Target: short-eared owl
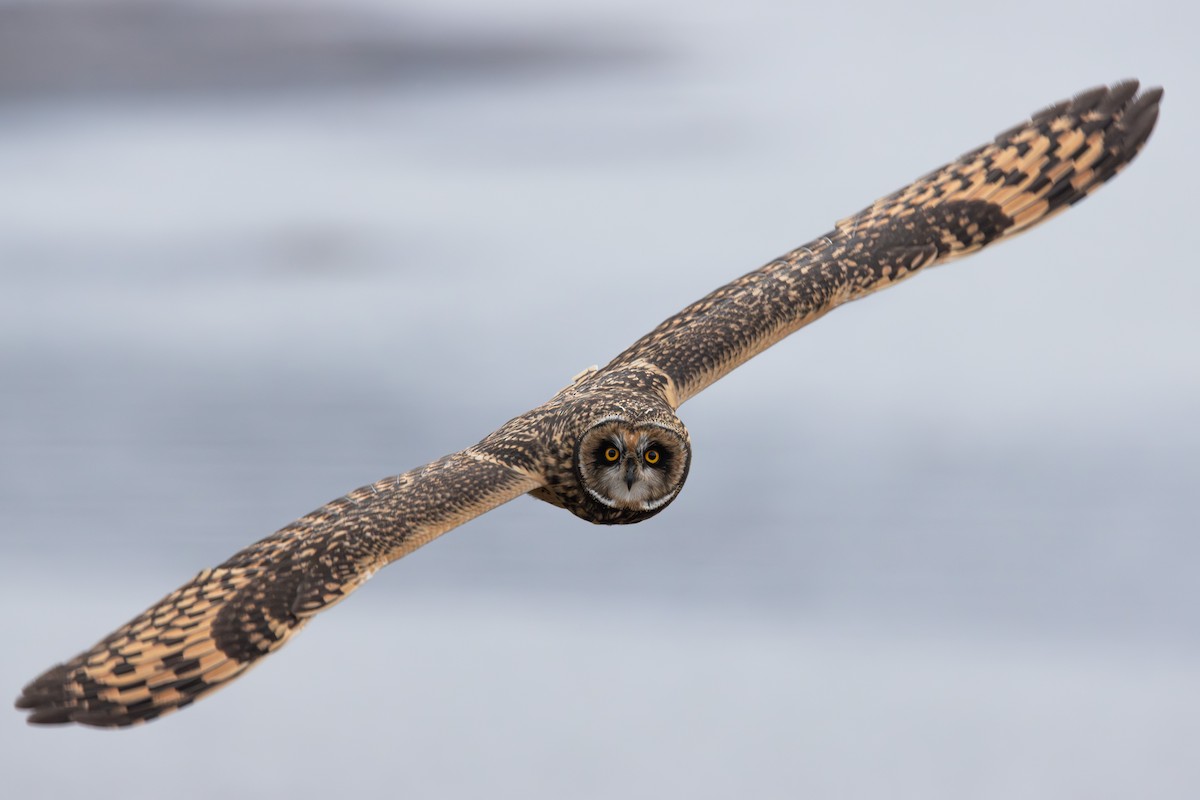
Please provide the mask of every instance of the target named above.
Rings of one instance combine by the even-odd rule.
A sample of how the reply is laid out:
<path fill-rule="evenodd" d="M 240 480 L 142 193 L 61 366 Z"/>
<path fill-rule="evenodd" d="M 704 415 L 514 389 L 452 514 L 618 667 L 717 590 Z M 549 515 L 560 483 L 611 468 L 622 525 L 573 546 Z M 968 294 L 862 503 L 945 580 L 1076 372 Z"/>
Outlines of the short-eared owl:
<path fill-rule="evenodd" d="M 1025 230 L 1081 200 L 1127 165 L 1144 145 L 1157 119 L 1161 89 L 1139 92 L 1136 81 L 1091 90 L 1040 111 L 1029 120 L 837 224 L 833 230 L 714 291 L 660 324 L 605 366 L 585 371 L 543 405 L 511 420 L 478 443 L 429 464 L 350 492 L 244 549 L 219 566 L 207 569 L 86 651 L 44 673 L 26 687 L 15 705 L 30 711 L 29 722 L 122 726 L 154 719 L 223 686 L 282 645 L 314 615 L 344 598 L 383 566 L 494 507 L 527 493 L 597 524 L 634 523 L 659 513 L 677 497 L 687 476 L 692 456 L 688 433 L 675 413 L 681 404 L 753 356 L 836 307 Z"/>

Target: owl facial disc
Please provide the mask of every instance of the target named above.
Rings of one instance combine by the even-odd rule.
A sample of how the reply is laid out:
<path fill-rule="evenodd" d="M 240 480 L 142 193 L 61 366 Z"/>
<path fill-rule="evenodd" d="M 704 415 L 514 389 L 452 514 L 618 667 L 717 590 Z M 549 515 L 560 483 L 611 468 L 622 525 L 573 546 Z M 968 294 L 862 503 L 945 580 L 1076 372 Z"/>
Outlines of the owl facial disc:
<path fill-rule="evenodd" d="M 630 422 L 621 417 L 606 417 L 591 427 L 580 439 L 576 451 L 576 468 L 582 487 L 592 499 L 608 508 L 654 513 L 664 507 L 678 494 L 686 477 L 690 460 L 690 450 L 685 434 L 666 423 L 655 421 Z"/>

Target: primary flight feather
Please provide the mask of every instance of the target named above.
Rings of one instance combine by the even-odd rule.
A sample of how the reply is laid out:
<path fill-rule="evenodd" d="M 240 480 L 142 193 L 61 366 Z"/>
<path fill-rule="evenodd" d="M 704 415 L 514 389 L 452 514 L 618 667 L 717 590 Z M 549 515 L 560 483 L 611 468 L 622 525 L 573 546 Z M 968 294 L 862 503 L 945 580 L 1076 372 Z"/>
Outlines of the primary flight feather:
<path fill-rule="evenodd" d="M 510 421 L 477 444 L 406 473 L 365 486 L 327 504 L 197 576 L 86 651 L 50 669 L 25 687 L 15 706 L 30 711 L 29 722 L 123 726 L 154 719 L 221 687 L 282 645 L 316 613 L 343 599 L 377 570 L 457 526 L 527 492 L 594 523 L 631 524 L 658 513 L 679 495 L 692 460 L 688 433 L 674 412 L 682 403 L 758 353 L 838 306 L 1027 229 L 1082 199 L 1126 166 L 1143 147 L 1157 119 L 1161 88 L 1139 93 L 1136 80 L 1091 90 L 1047 108 L 991 141 L 838 223 L 832 231 L 719 288 L 660 324 L 603 368 L 586 371 L 546 403 Z"/>

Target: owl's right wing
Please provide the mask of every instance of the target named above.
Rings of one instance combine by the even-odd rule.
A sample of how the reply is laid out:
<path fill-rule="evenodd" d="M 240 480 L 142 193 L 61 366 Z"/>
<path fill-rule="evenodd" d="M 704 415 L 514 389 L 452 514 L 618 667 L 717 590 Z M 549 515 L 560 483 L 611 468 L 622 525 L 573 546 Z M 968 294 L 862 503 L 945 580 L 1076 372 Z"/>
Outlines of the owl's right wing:
<path fill-rule="evenodd" d="M 674 408 L 763 350 L 839 305 L 898 282 L 925 268 L 972 252 L 1033 226 L 1086 197 L 1130 162 L 1142 148 L 1156 121 L 1162 89 L 1151 89 L 1138 96 L 1136 80 L 1108 87 L 1099 87 L 1045 109 L 993 140 L 838 223 L 833 231 L 720 288 L 663 322 L 598 373 L 640 370 Z"/>
<path fill-rule="evenodd" d="M 401 475 L 386 478 L 331 502 L 264 539 L 241 550 L 218 567 L 204 571 L 83 653 L 50 669 L 27 686 L 15 705 L 30 712 L 29 723 L 75 722 L 98 726 L 124 726 L 148 720 L 182 707 L 239 676 L 262 657 L 278 649 L 315 614 L 340 600 L 368 579 L 378 569 L 474 517 L 542 485 L 528 448 L 497 433 L 477 445 Z"/>

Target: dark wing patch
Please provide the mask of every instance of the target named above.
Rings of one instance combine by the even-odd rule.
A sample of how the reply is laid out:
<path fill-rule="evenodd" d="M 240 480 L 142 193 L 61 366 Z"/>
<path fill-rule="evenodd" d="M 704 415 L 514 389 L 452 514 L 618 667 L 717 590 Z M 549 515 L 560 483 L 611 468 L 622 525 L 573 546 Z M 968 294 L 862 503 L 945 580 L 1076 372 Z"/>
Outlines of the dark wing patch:
<path fill-rule="evenodd" d="M 597 376 L 636 369 L 658 373 L 667 387 L 661 394 L 675 407 L 766 348 L 839 305 L 895 283 L 920 270 L 972 252 L 1024 230 L 1083 199 L 1128 164 L 1144 145 L 1157 119 L 1161 88 L 1138 95 L 1136 80 L 1109 87 L 1100 87 L 1049 107 L 983 145 L 837 224 L 833 231 L 720 288 L 659 325 L 599 372 Z"/>
<path fill-rule="evenodd" d="M 149 720 L 187 705 L 243 673 L 265 655 L 277 650 L 315 614 L 345 597 L 380 568 L 456 526 L 540 485 L 540 480 L 498 462 L 486 449 L 486 440 L 479 447 L 445 457 L 422 468 L 366 486 L 332 502 L 240 552 L 216 568 L 206 570 L 82 654 L 50 669 L 26 687 L 15 705 L 30 711 L 29 722 L 124 726 Z"/>

